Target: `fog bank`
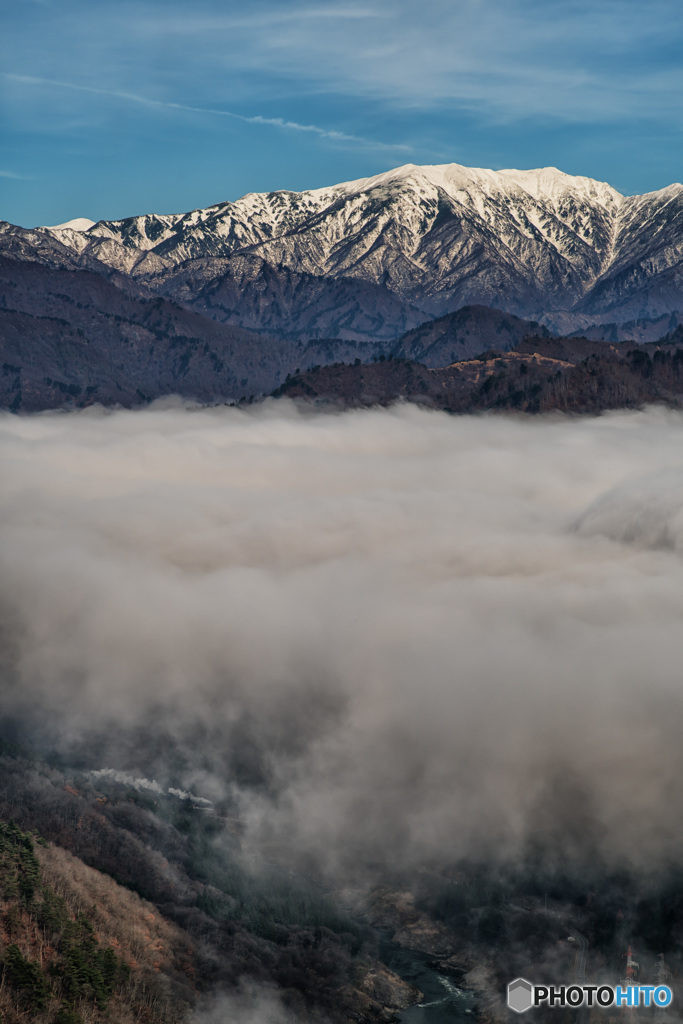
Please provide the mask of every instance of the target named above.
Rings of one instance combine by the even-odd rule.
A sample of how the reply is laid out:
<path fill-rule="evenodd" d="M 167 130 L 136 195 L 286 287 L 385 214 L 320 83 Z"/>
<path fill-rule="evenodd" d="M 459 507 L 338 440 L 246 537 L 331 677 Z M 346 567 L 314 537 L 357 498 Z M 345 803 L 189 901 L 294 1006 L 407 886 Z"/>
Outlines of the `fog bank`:
<path fill-rule="evenodd" d="M 683 658 L 683 416 L 658 410 L 581 419 L 456 418 L 411 407 L 314 416 L 279 402 L 252 409 L 189 409 L 166 404 L 146 410 L 0 417 L 2 547 L 0 623 L 3 719 L 25 739 L 55 746 L 89 769 L 112 769 L 216 801 L 230 798 L 246 825 L 245 843 L 259 849 L 285 848 L 331 871 L 366 865 L 412 866 L 490 850 L 516 855 L 537 836 L 569 853 L 638 860 L 671 856 L 680 841 L 683 811 L 677 796 L 683 769 L 681 671 Z"/>

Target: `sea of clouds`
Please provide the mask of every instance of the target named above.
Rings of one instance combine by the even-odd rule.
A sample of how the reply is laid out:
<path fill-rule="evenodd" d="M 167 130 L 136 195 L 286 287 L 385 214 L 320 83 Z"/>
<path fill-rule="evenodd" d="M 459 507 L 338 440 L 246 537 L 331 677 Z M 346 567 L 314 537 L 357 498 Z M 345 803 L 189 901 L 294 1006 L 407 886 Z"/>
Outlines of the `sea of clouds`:
<path fill-rule="evenodd" d="M 102 411 L 0 417 L 2 471 L 0 645 L 3 719 L 24 739 L 54 747 L 91 768 L 150 778 L 216 802 L 229 800 L 245 824 L 245 845 L 306 858 L 324 871 L 352 873 L 362 865 L 413 866 L 491 851 L 514 856 L 540 835 L 569 853 L 634 861 L 669 858 L 682 837 L 683 807 L 678 797 L 683 771 L 683 416 L 657 409 L 584 418 L 455 417 L 411 407 L 313 415 L 281 401 L 243 410 L 190 408 L 167 401 L 144 411 Z"/>

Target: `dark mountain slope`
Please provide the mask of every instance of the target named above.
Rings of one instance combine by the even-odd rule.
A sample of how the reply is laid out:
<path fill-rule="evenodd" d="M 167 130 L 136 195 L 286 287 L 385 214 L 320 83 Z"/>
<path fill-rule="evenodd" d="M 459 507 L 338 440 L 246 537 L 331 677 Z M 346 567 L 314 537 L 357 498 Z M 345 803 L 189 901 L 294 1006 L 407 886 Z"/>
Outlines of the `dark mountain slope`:
<path fill-rule="evenodd" d="M 331 376 L 306 377 L 306 388 L 332 401 L 387 402 L 400 395 L 422 401 L 427 394 L 436 406 L 456 410 L 490 407 L 543 408 L 564 407 L 532 370 L 523 389 L 511 381 L 509 402 L 491 383 L 478 399 L 472 390 L 483 365 L 478 359 L 468 371 L 468 360 L 489 349 L 501 356 L 512 350 L 577 364 L 591 355 L 599 356 L 601 368 L 609 364 L 608 353 L 626 349 L 584 339 L 552 339 L 545 327 L 484 306 L 469 306 L 409 331 L 396 343 L 325 339 L 305 341 L 259 334 L 218 321 L 144 289 L 143 285 L 113 271 L 108 275 L 61 266 L 52 247 L 61 245 L 52 239 L 44 262 L 0 256 L 0 406 L 17 412 L 98 404 L 137 406 L 171 393 L 202 402 L 237 401 L 270 392 L 285 382 L 284 390 L 292 393 L 291 375 L 302 381 L 301 371 L 341 362 L 366 364 L 348 378 L 335 368 Z M 577 399 L 582 409 L 609 407 L 615 401 L 630 405 L 656 400 L 675 401 L 677 378 L 662 376 L 665 367 L 659 356 L 655 373 L 620 385 L 618 398 Z M 224 276 L 214 293 L 199 288 L 200 304 L 215 301 L 229 318 Z M 419 362 L 425 368 L 447 367 L 439 381 L 415 368 Z M 620 366 L 607 372 L 622 377 L 629 362 L 620 357 Z M 188 300 L 198 283 L 190 275 L 185 282 Z M 265 278 L 272 278 L 272 269 L 256 260 Z M 391 353 L 394 362 L 370 363 Z M 240 290 L 232 278 L 230 286 L 236 301 Z M 338 394 L 333 380 L 345 379 Z M 344 281 L 332 280 L 328 285 L 343 288 Z M 311 291 L 303 286 L 303 302 Z M 669 316 L 663 326 L 678 322 Z"/>
<path fill-rule="evenodd" d="M 186 395 L 208 400 L 238 393 L 241 383 L 231 366 L 237 367 L 242 379 L 251 371 L 257 386 L 275 375 L 261 352 L 267 352 L 270 339 L 255 338 L 239 328 L 222 327 L 163 298 L 143 299 L 123 291 L 100 275 L 87 271 L 57 270 L 38 264 L 0 259 L 0 338 L 2 342 L 2 405 L 27 411 L 59 405 L 70 395 L 73 404 L 92 402 L 131 404 L 183 389 Z"/>
<path fill-rule="evenodd" d="M 340 338 L 362 342 L 392 341 L 403 331 L 423 321 L 426 312 L 418 306 L 403 302 L 382 286 L 372 282 L 346 277 L 319 276 L 279 264 L 270 263 L 257 255 L 248 253 L 231 257 L 206 257 L 188 260 L 170 270 L 137 276 L 137 280 L 152 290 L 175 299 L 203 314 L 219 321 L 286 338 Z"/>
<path fill-rule="evenodd" d="M 333 359 L 352 357 L 357 349 L 353 343 L 324 341 L 308 345 L 274 338 L 218 323 L 167 299 L 133 294 L 93 271 L 57 268 L 44 264 L 0 257 L 0 406 L 20 412 L 93 403 L 137 405 L 170 393 L 203 401 L 228 401 L 269 391 L 291 371 Z M 369 346 L 369 356 L 377 351 L 377 346 Z"/>
<path fill-rule="evenodd" d="M 106 275 L 62 264 L 59 242 L 48 238 L 43 262 L 0 255 L 0 407 L 22 412 L 102 403 L 135 406 L 171 393 L 206 402 L 234 401 L 269 392 L 295 371 L 342 360 L 366 362 L 391 350 L 392 340 L 359 342 L 331 338 L 306 341 L 254 332 L 212 318 L 146 289 L 140 282 L 113 271 Z M 484 307 L 468 307 L 409 332 L 400 342 L 397 351 L 435 366 L 451 363 L 453 352 L 466 358 L 490 347 L 510 349 L 527 333 L 548 332 L 536 324 Z M 185 276 L 183 298 L 230 321 L 230 302 L 238 303 L 250 286 L 231 277 L 235 262 L 206 289 L 192 276 L 210 261 L 197 261 L 201 267 L 182 265 L 176 272 Z M 323 285 L 320 301 L 324 304 L 336 288 L 338 326 L 348 314 L 355 323 L 363 313 L 344 305 L 344 280 L 310 279 Z M 301 303 L 292 307 L 286 316 L 313 316 L 311 283 L 304 282 L 294 290 Z M 238 258 L 245 268 L 255 269 L 269 285 L 269 303 L 278 274 L 261 260 Z M 376 309 L 373 331 L 381 334 L 386 309 Z M 258 322 L 259 281 L 253 282 L 254 322 Z M 286 319 L 282 306 L 276 320 Z M 289 270 L 279 272 L 291 279 Z"/>
<path fill-rule="evenodd" d="M 659 341 L 667 332 L 673 331 L 683 320 L 683 316 L 676 310 L 653 319 L 647 318 L 638 318 L 621 323 L 609 322 L 590 324 L 580 330 L 572 331 L 570 335 L 615 343 L 630 341 L 642 344 Z M 560 330 L 553 332 L 559 334 L 564 333 Z"/>
<path fill-rule="evenodd" d="M 618 346 L 581 339 L 556 339 L 528 338 L 512 352 L 492 351 L 444 368 L 431 369 L 413 361 L 391 359 L 364 366 L 336 365 L 293 376 L 275 394 L 318 405 L 341 408 L 386 405 L 403 400 L 455 413 L 516 410 L 533 413 L 556 411 L 594 414 L 607 409 L 636 408 L 649 403 L 662 403 L 678 408 L 683 406 L 683 347 L 675 344 L 634 347 L 628 345 Z"/>

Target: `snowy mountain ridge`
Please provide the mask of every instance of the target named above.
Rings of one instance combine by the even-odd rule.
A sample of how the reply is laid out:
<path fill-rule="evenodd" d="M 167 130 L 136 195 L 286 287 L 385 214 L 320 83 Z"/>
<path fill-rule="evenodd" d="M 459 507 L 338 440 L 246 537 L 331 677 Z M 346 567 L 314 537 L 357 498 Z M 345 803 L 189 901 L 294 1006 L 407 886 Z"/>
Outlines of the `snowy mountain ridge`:
<path fill-rule="evenodd" d="M 182 214 L 139 216 L 82 227 L 82 222 L 41 229 L 75 254 L 137 278 L 144 285 L 227 322 L 273 329 L 277 321 L 274 303 L 279 303 L 291 328 L 314 334 L 333 326 L 343 337 L 371 336 L 375 330 L 394 330 L 386 316 L 396 318 L 395 333 L 469 303 L 480 303 L 551 323 L 554 316 L 589 322 L 658 315 L 683 306 L 683 185 L 675 184 L 643 196 L 623 196 L 608 184 L 550 168 L 496 171 L 453 164 L 422 166 L 408 164 L 381 174 L 308 191 L 257 193 Z M 341 283 L 364 288 L 355 301 L 348 292 L 347 305 L 360 304 L 362 316 L 305 320 L 296 312 L 296 294 L 305 305 L 312 279 L 324 279 L 314 289 Z M 240 296 L 251 287 L 249 321 L 240 311 Z M 386 303 L 392 312 L 376 312 Z"/>

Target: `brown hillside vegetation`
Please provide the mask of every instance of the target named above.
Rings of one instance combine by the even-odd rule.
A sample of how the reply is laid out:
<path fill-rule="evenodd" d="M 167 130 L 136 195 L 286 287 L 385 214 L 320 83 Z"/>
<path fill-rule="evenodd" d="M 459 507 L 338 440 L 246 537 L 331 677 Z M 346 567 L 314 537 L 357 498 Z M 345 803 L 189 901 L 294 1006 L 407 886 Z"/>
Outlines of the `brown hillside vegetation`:
<path fill-rule="evenodd" d="M 184 1001 L 186 1007 L 195 972 L 194 952 L 186 934 L 161 915 L 154 906 L 104 874 L 88 866 L 62 848 L 50 844 L 46 847 L 35 847 L 45 882 L 63 899 L 73 915 L 87 914 L 95 930 L 95 934 L 100 943 L 111 946 L 131 969 L 126 989 L 127 995 L 138 1008 L 142 1005 L 163 1009 L 163 1021 L 181 1020 Z"/>
<path fill-rule="evenodd" d="M 169 923 L 148 903 L 56 846 L 42 846 L 11 822 L 0 826 L 0 964 L 2 971 L 0 1003 L 3 1024 L 27 1021 L 46 1024 L 94 1024 L 105 1020 L 113 1024 L 177 1022 L 184 1018 L 192 995 L 192 951 L 179 929 Z"/>

